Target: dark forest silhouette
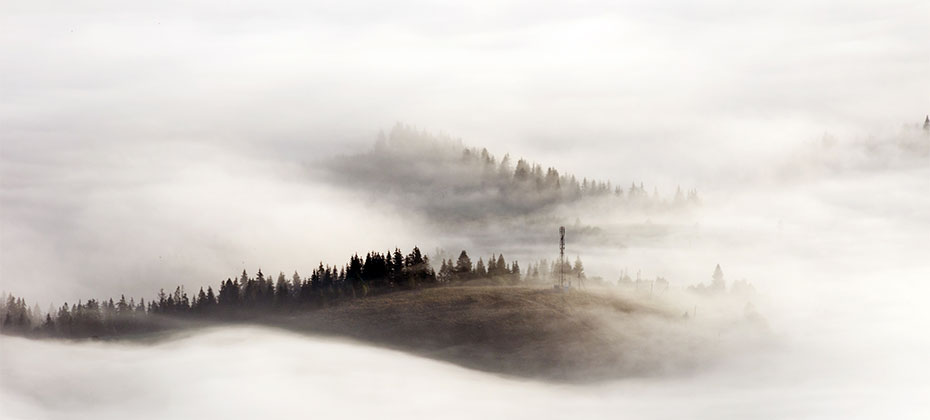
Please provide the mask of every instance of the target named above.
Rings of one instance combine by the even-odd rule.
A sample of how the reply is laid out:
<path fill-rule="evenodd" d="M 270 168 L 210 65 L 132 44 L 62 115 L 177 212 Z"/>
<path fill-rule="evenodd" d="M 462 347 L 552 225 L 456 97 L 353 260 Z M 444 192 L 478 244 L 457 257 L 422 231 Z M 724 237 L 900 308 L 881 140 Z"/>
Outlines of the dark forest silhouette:
<path fill-rule="evenodd" d="M 251 278 L 244 269 L 239 278 L 228 278 L 215 289 L 211 286 L 190 295 L 181 285 L 169 293 L 162 290 L 151 300 L 127 298 L 101 300 L 91 299 L 73 304 L 66 303 L 42 316 L 40 307 L 29 308 L 24 299 L 9 295 L 0 305 L 0 326 L 3 333 L 35 336 L 77 338 L 100 337 L 152 332 L 170 328 L 176 320 L 243 321 L 266 315 L 312 310 L 331 306 L 344 301 L 403 290 L 471 283 L 499 285 L 516 285 L 525 282 L 536 282 L 548 277 L 548 273 L 540 274 L 539 263 L 532 264 L 529 272 L 524 276 L 517 261 L 508 263 L 502 255 L 492 255 L 487 264 L 480 257 L 475 264 L 463 249 L 456 260 L 443 260 L 438 271 L 431 266 L 429 258 L 416 247 L 406 255 L 399 249 L 382 253 L 374 251 L 363 256 L 353 255 L 343 267 L 321 264 L 306 279 L 296 272 L 288 277 L 282 271 L 274 279 L 260 270 Z M 566 263 L 565 271 L 579 277 L 583 276 L 583 269 L 579 258 L 574 265 Z M 552 270 L 559 269 L 553 262 Z"/>

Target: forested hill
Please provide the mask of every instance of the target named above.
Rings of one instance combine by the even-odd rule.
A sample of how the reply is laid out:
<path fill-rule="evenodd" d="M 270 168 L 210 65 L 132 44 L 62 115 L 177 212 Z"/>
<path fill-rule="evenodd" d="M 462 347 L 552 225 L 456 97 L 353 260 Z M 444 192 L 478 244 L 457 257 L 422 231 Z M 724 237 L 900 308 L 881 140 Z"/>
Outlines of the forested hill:
<path fill-rule="evenodd" d="M 688 369 L 695 359 L 665 360 L 665 345 L 693 348 L 700 343 L 678 310 L 657 301 L 644 301 L 603 288 L 555 289 L 537 267 L 522 273 L 517 261 L 507 262 L 502 255 L 492 256 L 486 269 L 481 260 L 474 265 L 464 249 L 456 260 L 443 260 L 435 271 L 428 258 L 416 248 L 406 255 L 399 250 L 353 255 L 344 266 L 321 265 L 308 276 L 278 274 L 277 280 L 259 270 L 253 278 L 246 273 L 190 295 L 179 285 L 172 294 L 162 291 L 153 299 L 89 299 L 47 311 L 27 307 L 25 299 L 9 296 L 0 302 L 0 333 L 30 337 L 155 342 L 173 337 L 177 331 L 232 325 L 264 325 L 308 334 L 347 337 L 489 372 L 562 381 L 610 380 L 633 375 L 652 374 L 669 368 Z M 584 275 L 579 260 L 573 267 L 565 263 L 564 272 L 580 280 Z"/>
<path fill-rule="evenodd" d="M 435 136 L 398 123 L 387 135 L 381 133 L 372 149 L 366 152 L 337 158 L 326 165 L 332 182 L 345 183 L 374 192 L 379 196 L 396 199 L 405 206 L 411 206 L 440 221 L 498 220 L 539 213 L 558 205 L 572 204 L 589 199 L 609 199 L 615 207 L 648 207 L 657 211 L 674 207 L 681 207 L 698 202 L 697 192 L 693 190 L 684 193 L 680 188 L 672 195 L 663 198 L 654 187 L 650 193 L 642 182 L 624 188 L 606 180 L 589 180 L 520 158 L 514 159 L 509 154 L 499 158 L 484 149 L 465 146 L 461 140 L 444 135 Z"/>
<path fill-rule="evenodd" d="M 171 293 L 161 292 L 153 299 L 91 299 L 63 305 L 44 314 L 38 307 L 28 308 L 25 299 L 10 295 L 0 302 L 0 333 L 35 338 L 126 340 L 153 342 L 170 338 L 183 330 L 233 325 L 261 325 L 314 335 L 332 335 L 384 346 L 495 373 L 570 382 L 610 380 L 631 376 L 690 370 L 710 354 L 719 352 L 710 338 L 737 328 L 758 328 L 758 321 L 728 322 L 707 332 L 695 327 L 672 302 L 616 290 L 582 287 L 563 289 L 550 287 L 559 271 L 579 281 L 585 278 L 580 260 L 544 274 L 546 264 L 530 264 L 524 273 L 516 260 L 509 263 L 500 254 L 474 264 L 464 249 L 455 260 L 442 260 L 437 270 L 416 246 L 406 255 L 399 250 L 352 255 L 344 266 L 320 265 L 307 276 L 278 274 L 277 280 L 259 270 L 253 278 L 243 271 L 240 277 L 221 281 L 218 288 L 209 287 L 189 296 L 181 285 Z"/>
<path fill-rule="evenodd" d="M 182 286 L 175 287 L 173 294 L 162 291 L 153 299 L 136 299 L 124 295 L 116 299 L 90 299 L 70 305 L 66 303 L 43 314 L 38 305 L 31 309 L 24 298 L 9 295 L 0 301 L 0 333 L 74 338 L 116 336 L 154 331 L 170 328 L 179 320 L 237 321 L 272 314 L 292 313 L 328 307 L 352 300 L 400 291 L 455 285 L 525 285 L 548 286 L 558 267 L 554 264 L 550 267 L 544 263 L 529 264 L 526 274 L 522 273 L 518 261 L 507 262 L 502 254 L 492 255 L 486 267 L 481 257 L 474 265 L 466 251 L 462 250 L 456 259 L 444 259 L 434 268 L 429 258 L 416 247 L 405 255 L 400 249 L 384 252 L 372 251 L 362 256 L 353 254 L 343 266 L 321 264 L 306 278 L 295 272 L 288 278 L 282 271 L 275 279 L 259 270 L 253 278 L 243 271 L 240 277 L 223 280 L 215 290 L 210 286 L 200 288 L 200 292 L 189 296 Z M 563 271 L 574 278 L 584 279 L 584 271 L 580 258 L 573 265 L 564 261 Z"/>

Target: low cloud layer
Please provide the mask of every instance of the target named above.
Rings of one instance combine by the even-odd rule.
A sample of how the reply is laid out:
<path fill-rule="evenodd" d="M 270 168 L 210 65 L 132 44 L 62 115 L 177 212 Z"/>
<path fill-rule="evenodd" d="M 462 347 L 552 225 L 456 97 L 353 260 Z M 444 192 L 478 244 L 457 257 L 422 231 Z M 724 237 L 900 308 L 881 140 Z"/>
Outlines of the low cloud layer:
<path fill-rule="evenodd" d="M 200 416 L 236 418 L 303 415 L 356 418 L 434 418 L 439 411 L 447 418 L 616 418 L 618 411 L 638 418 L 672 418 L 691 417 L 725 419 L 756 418 L 760 419 L 837 417 L 863 419 L 885 416 L 916 420 L 927 407 L 916 398 L 928 390 L 908 369 L 907 364 L 918 361 L 918 354 L 908 352 L 905 359 L 885 360 L 881 370 L 856 365 L 845 355 L 832 354 L 818 348 L 789 343 L 786 347 L 753 353 L 735 352 L 709 370 L 686 376 L 634 379 L 596 386 L 559 386 L 501 378 L 391 351 L 252 328 L 237 328 L 203 332 L 158 345 L 40 342 L 16 338 L 5 338 L 1 362 L 5 379 L 0 386 L 0 399 L 8 416 L 27 418 L 66 416 L 70 418 L 155 418 Z"/>

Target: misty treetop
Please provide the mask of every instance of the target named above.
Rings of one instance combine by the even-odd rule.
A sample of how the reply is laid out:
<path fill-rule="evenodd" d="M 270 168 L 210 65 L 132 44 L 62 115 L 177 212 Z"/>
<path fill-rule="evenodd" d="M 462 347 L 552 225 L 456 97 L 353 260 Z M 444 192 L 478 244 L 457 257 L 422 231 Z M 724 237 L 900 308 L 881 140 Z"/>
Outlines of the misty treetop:
<path fill-rule="evenodd" d="M 461 141 L 444 134 L 436 136 L 399 123 L 387 135 L 380 133 L 373 149 L 365 153 L 337 158 L 328 164 L 333 180 L 337 182 L 348 182 L 384 194 L 400 197 L 405 205 L 413 206 L 440 220 L 473 220 L 522 216 L 560 205 L 576 203 L 588 199 L 610 199 L 615 207 L 645 207 L 656 210 L 683 207 L 700 202 L 696 190 L 683 191 L 680 187 L 670 199 L 663 199 L 655 186 L 649 191 L 642 182 L 633 182 L 627 187 L 600 180 L 592 180 L 561 172 L 557 169 L 508 155 L 498 158 L 487 150 L 467 147 Z"/>

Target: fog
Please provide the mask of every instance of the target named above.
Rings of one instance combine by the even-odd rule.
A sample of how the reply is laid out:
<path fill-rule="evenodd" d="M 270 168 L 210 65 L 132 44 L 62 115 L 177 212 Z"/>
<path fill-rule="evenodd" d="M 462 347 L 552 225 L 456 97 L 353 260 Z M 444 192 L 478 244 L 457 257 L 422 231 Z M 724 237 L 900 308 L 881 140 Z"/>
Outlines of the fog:
<path fill-rule="evenodd" d="M 307 338 L 277 331 L 238 327 L 199 333 L 156 345 L 38 342 L 17 338 L 4 338 L 2 401 L 6 418 L 98 418 L 233 417 L 310 415 L 340 418 L 432 418 L 438 415 L 450 418 L 615 418 L 619 414 L 641 418 L 871 418 L 888 415 L 897 418 L 921 418 L 928 408 L 922 397 L 928 389 L 911 365 L 923 356 L 907 351 L 894 354 L 908 358 L 850 369 L 852 348 L 839 355 L 813 345 L 784 345 L 759 353 L 733 354 L 700 373 L 684 376 L 630 379 L 593 386 L 563 386 L 498 377 L 408 355 L 350 343 Z"/>
<path fill-rule="evenodd" d="M 166 2 L 130 5 L 119 2 L 0 2 L 0 289 L 42 306 L 124 294 L 149 299 L 161 288 L 211 286 L 244 270 L 307 273 L 320 262 L 341 263 L 352 253 L 391 248 L 468 249 L 473 259 L 498 251 L 523 262 L 557 256 L 557 244 L 506 235 L 493 238 L 432 217 L 422 206 L 318 175 L 337 158 L 370 151 L 380 130 L 388 131 L 398 121 L 515 159 L 523 157 L 571 174 L 625 186 L 640 181 L 668 196 L 678 187 L 698 189 L 703 204 L 683 211 L 612 210 L 599 201 L 547 208 L 545 223 L 569 226 L 568 255 L 583 257 L 588 274 L 614 283 L 622 271 L 667 278 L 676 292 L 708 280 L 719 263 L 729 283 L 745 278 L 758 290 L 751 301 L 770 327 L 764 347 L 726 346 L 700 369 L 586 385 L 564 385 L 496 376 L 377 347 L 241 326 L 186 334 L 154 344 L 42 341 L 0 336 L 0 416 L 9 418 L 232 417 L 309 414 L 329 417 L 582 418 L 925 418 L 930 390 L 928 278 L 930 267 L 930 139 L 921 127 L 930 96 L 929 4 L 920 1 L 776 2 L 477 2 L 457 6 L 409 2 Z M 573 237 L 576 225 L 601 228 L 601 242 Z M 541 219 L 517 217 L 504 232 L 527 232 Z M 674 302 L 707 311 L 713 303 Z M 688 358 L 687 351 L 671 351 L 671 358 Z"/>

